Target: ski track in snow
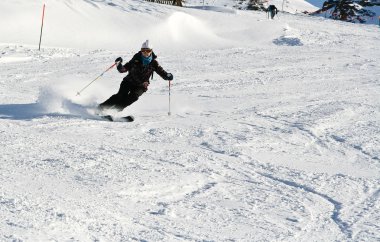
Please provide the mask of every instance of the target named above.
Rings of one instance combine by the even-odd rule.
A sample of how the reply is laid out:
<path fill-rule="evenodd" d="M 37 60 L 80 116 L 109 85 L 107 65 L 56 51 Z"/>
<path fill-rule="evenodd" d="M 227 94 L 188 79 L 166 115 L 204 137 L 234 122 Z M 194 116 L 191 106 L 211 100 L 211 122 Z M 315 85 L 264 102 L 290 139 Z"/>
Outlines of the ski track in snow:
<path fill-rule="evenodd" d="M 39 53 L 34 46 L 4 44 L 0 46 L 0 144 L 1 150 L 0 175 L 0 217 L 0 240 L 9 241 L 250 241 L 378 241 L 380 213 L 379 147 L 380 122 L 378 47 L 378 29 L 366 26 L 360 29 L 353 25 L 316 18 L 307 18 L 296 15 L 282 15 L 279 21 L 263 21 L 258 14 L 233 14 L 213 13 L 212 17 L 223 22 L 236 19 L 252 23 L 251 29 L 256 29 L 258 22 L 274 28 L 261 36 L 234 29 L 216 27 L 215 33 L 234 44 L 233 33 L 241 37 L 239 44 L 205 49 L 190 48 L 179 51 L 163 48 L 159 54 L 159 61 L 165 69 L 172 71 L 175 77 L 172 88 L 172 116 L 167 116 L 167 83 L 155 75 L 148 92 L 135 104 L 121 114 L 134 114 L 136 121 L 131 123 L 101 121 L 93 116 L 93 107 L 116 91 L 123 76 L 114 70 L 106 74 L 79 97 L 74 95 L 118 56 L 130 57 L 135 51 L 85 50 L 62 48 L 45 48 Z M 84 1 L 93 8 L 102 8 L 105 4 L 127 12 L 143 12 L 147 5 L 142 0 L 135 3 L 123 1 Z M 162 16 L 173 8 L 154 4 L 155 16 Z M 189 14 L 196 14 L 200 20 L 209 14 L 188 9 Z M 65 1 L 72 9 L 77 10 L 72 3 Z"/>

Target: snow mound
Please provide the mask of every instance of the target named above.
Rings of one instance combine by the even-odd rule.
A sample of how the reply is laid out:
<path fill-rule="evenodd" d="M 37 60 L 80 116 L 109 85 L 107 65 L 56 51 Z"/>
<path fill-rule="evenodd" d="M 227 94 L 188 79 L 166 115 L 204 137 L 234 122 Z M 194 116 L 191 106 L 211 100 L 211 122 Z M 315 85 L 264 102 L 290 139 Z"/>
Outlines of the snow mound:
<path fill-rule="evenodd" d="M 284 29 L 284 35 L 280 36 L 280 37 L 273 40 L 273 43 L 280 46 L 302 46 L 303 44 L 300 38 L 299 37 L 300 34 L 298 33 L 300 32 L 295 29 L 291 28 L 287 25 L 286 26 Z"/>
<path fill-rule="evenodd" d="M 205 49 L 214 48 L 217 46 L 222 46 L 223 40 L 216 35 L 210 27 L 208 27 L 206 23 L 195 17 L 183 12 L 173 12 L 164 22 L 153 27 L 150 31 L 150 36 L 155 36 L 155 41 L 160 48 L 169 49 L 185 49 L 194 48 Z"/>
<path fill-rule="evenodd" d="M 273 40 L 273 43 L 280 46 L 301 46 L 303 45 L 302 41 L 298 38 L 285 36 L 281 36 L 280 38 Z"/>

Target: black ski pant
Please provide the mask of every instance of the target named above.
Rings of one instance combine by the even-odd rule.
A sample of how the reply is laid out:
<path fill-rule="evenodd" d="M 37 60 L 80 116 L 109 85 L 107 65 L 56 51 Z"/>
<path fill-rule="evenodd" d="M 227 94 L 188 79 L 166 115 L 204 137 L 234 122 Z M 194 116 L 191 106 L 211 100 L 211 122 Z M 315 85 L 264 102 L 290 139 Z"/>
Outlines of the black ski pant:
<path fill-rule="evenodd" d="M 273 19 L 276 13 L 275 14 L 275 10 L 271 10 L 273 11 L 270 11 L 271 19 Z"/>
<path fill-rule="evenodd" d="M 146 89 L 142 87 L 137 87 L 132 85 L 126 81 L 122 81 L 120 85 L 119 91 L 104 102 L 99 105 L 100 110 L 101 109 L 107 109 L 111 108 L 116 109 L 119 111 L 121 111 L 125 108 L 133 103 L 138 100 L 139 97 L 145 92 L 146 92 Z"/>

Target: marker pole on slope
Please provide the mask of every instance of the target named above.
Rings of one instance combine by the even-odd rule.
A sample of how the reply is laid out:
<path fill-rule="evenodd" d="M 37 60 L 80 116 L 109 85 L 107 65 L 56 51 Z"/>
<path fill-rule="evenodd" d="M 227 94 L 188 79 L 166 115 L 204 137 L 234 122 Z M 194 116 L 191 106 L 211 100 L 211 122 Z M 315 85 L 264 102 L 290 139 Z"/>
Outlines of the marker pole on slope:
<path fill-rule="evenodd" d="M 44 22 L 45 8 L 45 3 L 43 6 L 42 21 L 40 34 L 39 47 L 39 51 L 40 51 L 42 36 L 42 34 Z"/>

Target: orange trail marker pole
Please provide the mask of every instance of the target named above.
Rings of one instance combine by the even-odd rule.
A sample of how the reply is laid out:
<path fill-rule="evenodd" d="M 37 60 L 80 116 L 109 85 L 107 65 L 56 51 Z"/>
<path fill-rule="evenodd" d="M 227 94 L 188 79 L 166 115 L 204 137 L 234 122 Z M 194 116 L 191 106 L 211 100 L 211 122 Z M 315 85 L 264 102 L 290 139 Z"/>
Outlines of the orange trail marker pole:
<path fill-rule="evenodd" d="M 44 21 L 45 7 L 45 3 L 43 6 L 43 8 L 42 21 L 40 34 L 39 47 L 39 51 L 40 51 L 42 36 L 43 27 Z"/>

